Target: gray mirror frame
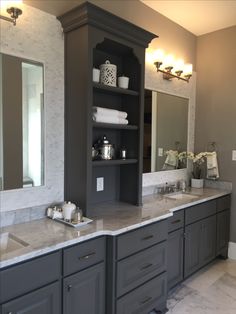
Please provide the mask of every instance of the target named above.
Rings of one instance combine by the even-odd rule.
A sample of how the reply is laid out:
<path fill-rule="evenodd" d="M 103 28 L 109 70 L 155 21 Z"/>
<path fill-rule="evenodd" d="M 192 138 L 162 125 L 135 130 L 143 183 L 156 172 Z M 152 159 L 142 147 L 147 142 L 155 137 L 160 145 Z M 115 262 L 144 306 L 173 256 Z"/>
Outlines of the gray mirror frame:
<path fill-rule="evenodd" d="M 145 69 L 145 89 L 148 89 L 181 97 L 188 98 L 189 100 L 188 123 L 188 144 L 187 142 L 188 151 L 194 151 L 194 140 L 195 118 L 196 96 L 196 73 L 193 73 L 193 75 L 188 83 L 180 80 L 174 79 L 172 81 L 168 81 L 163 79 L 161 73 L 157 73 L 154 65 L 146 64 Z M 174 181 L 187 176 L 188 172 L 188 169 L 177 169 L 179 170 L 163 171 L 148 173 L 143 174 L 143 186 L 144 188 L 163 181 L 164 176 L 166 181 Z"/>

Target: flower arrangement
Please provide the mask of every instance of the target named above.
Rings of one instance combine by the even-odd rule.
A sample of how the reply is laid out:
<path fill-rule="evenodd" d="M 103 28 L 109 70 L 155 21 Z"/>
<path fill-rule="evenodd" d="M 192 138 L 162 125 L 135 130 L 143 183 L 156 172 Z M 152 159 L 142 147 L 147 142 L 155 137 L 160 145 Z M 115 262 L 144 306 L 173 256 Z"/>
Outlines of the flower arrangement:
<path fill-rule="evenodd" d="M 189 151 L 186 155 L 189 160 L 192 160 L 193 164 L 193 166 L 192 175 L 194 179 L 201 179 L 202 175 L 202 166 L 205 162 L 208 154 L 207 152 L 201 152 L 197 154 L 194 155 L 194 153 L 190 152 Z"/>

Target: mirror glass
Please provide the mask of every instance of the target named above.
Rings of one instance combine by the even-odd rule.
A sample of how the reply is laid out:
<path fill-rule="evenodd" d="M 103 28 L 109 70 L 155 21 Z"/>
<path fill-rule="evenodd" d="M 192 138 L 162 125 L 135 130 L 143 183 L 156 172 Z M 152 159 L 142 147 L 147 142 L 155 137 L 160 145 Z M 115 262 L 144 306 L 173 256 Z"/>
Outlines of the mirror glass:
<path fill-rule="evenodd" d="M 143 157 L 143 172 L 145 173 L 186 168 L 187 166 L 186 158 L 183 157 L 181 153 L 187 151 L 188 129 L 188 106 L 189 100 L 185 98 L 146 89 L 145 92 L 144 119 L 144 134 Z"/>
<path fill-rule="evenodd" d="M 0 190 L 5 190 L 39 186 L 44 184 L 44 154 L 43 131 L 43 122 L 44 118 L 43 113 L 44 100 L 43 81 L 43 64 L 4 54 L 0 54 Z"/>

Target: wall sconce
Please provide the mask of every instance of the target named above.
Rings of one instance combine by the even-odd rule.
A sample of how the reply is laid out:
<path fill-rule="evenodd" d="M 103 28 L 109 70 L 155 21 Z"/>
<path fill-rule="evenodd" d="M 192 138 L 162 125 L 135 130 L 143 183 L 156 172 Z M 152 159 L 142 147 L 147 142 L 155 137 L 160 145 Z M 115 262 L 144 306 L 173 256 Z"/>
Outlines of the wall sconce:
<path fill-rule="evenodd" d="M 4 7 L 5 8 L 7 13 L 10 14 L 11 17 L 8 17 L 4 15 L 0 15 L 0 19 L 2 19 L 9 22 L 13 23 L 14 27 L 16 25 L 16 21 L 20 14 L 21 15 L 23 13 L 21 9 L 20 10 L 19 5 L 21 5 L 23 1 L 21 0 L 10 1 L 5 0 L 1 0 L 1 9 L 2 11 Z"/>
<path fill-rule="evenodd" d="M 156 66 L 157 72 L 159 72 L 163 73 L 163 79 L 170 80 L 173 78 L 175 78 L 188 82 L 192 75 L 192 64 L 184 64 L 184 61 L 181 59 L 175 61 L 173 56 L 171 55 L 167 55 L 165 56 L 164 52 L 162 50 L 158 49 L 153 52 L 147 51 L 146 58 L 147 58 L 147 62 L 152 63 Z"/>

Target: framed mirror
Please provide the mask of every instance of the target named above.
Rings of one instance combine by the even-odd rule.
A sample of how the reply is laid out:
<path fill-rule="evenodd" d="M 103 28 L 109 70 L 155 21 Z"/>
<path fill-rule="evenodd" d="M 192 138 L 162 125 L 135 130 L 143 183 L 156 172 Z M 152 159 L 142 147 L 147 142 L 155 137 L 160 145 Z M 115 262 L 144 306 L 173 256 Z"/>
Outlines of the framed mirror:
<path fill-rule="evenodd" d="M 44 78 L 44 71 L 43 64 L 12 56 L 0 53 L 0 58 L 0 190 L 7 190 L 40 186 L 44 184 Z"/>
<path fill-rule="evenodd" d="M 186 158 L 183 157 L 181 153 L 187 151 L 188 135 L 188 114 L 189 100 L 185 98 L 147 89 L 145 91 L 144 120 L 144 134 L 143 157 L 143 173 L 147 173 L 168 170 L 173 170 L 186 168 L 187 166 Z"/>

